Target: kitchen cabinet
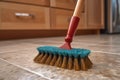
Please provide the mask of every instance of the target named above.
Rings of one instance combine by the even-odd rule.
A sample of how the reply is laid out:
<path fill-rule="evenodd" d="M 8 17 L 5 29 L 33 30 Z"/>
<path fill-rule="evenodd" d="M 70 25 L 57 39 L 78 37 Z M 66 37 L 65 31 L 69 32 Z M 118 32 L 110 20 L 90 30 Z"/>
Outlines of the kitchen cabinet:
<path fill-rule="evenodd" d="M 20 35 L 22 38 L 23 35 L 22 32 L 27 34 L 25 35 L 24 36 L 25 37 L 29 36 L 30 37 L 31 35 L 28 34 L 33 34 L 32 36 L 37 36 L 54 35 L 58 34 L 57 35 L 65 34 L 69 26 L 70 20 L 72 16 L 76 3 L 77 0 L 0 0 L 0 34 L 2 34 L 3 38 L 7 37 L 7 35 L 11 34 L 12 38 L 17 37 L 16 34 Z M 93 34 L 99 33 L 101 29 L 104 29 L 104 0 L 85 0 L 85 2 L 83 10 L 81 13 L 80 17 L 80 21 L 78 27 L 78 31 L 81 35 L 83 32 L 83 34 L 87 33 L 88 34 L 92 33 Z M 8 33 L 5 32 L 7 31 Z M 14 30 L 14 35 L 13 33 Z"/>
<path fill-rule="evenodd" d="M 76 2 L 76 0 L 35 0 L 37 1 L 29 0 L 3 0 L 1 1 L 5 1 L 5 2 L 1 2 L 1 22 L 2 27 L 0 29 L 51 29 L 58 29 L 56 30 L 62 29 L 66 30 L 67 29 L 69 25 L 70 19 L 72 16 Z M 86 29 L 84 30 L 91 29 L 95 29 L 99 30 L 104 28 L 104 0 L 85 0 L 85 5 L 83 10 L 80 16 L 80 21 L 78 27 L 79 31 L 80 30 Z M 35 4 L 44 5 L 50 5 L 50 8 L 49 6 L 47 7 L 33 5 L 21 4 L 11 3 L 14 2 L 31 3 Z M 15 13 L 27 13 L 29 15 L 30 12 L 30 16 L 26 17 L 17 17 L 16 18 Z M 7 1 L 12 1 L 10 2 L 6 2 Z M 36 17 L 33 17 L 34 15 Z M 32 14 L 33 16 L 31 16 Z"/>

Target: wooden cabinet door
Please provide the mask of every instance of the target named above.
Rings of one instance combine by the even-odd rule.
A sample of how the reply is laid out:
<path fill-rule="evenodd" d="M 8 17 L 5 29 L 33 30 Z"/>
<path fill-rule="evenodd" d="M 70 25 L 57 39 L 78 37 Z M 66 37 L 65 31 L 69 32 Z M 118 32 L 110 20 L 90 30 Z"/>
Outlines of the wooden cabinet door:
<path fill-rule="evenodd" d="M 17 4 L 12 3 L 0 2 L 0 22 L 1 24 L 0 29 L 2 30 L 6 30 L 6 29 L 10 30 L 15 29 L 13 30 L 19 29 L 17 30 L 23 29 L 21 30 L 28 29 L 26 30 L 33 29 L 50 29 L 50 17 L 49 8 L 36 6 L 27 5 Z"/>
<path fill-rule="evenodd" d="M 87 0 L 87 5 L 86 3 L 87 9 L 87 25 L 88 27 L 86 28 L 91 29 L 99 29 L 104 28 L 104 0 Z"/>
<path fill-rule="evenodd" d="M 87 25 L 86 18 L 86 13 L 81 13 L 79 25 L 78 23 L 78 29 L 81 29 L 79 30 L 83 29 L 87 29 Z"/>
<path fill-rule="evenodd" d="M 69 25 L 73 12 L 74 11 L 68 10 L 56 9 L 52 8 L 51 11 L 51 29 L 68 29 Z M 85 12 L 81 13 L 80 20 L 78 27 L 78 29 L 86 29 L 86 18 L 85 20 L 86 16 L 85 15 L 87 14 L 83 13 Z"/>
<path fill-rule="evenodd" d="M 50 0 L 50 5 L 53 7 L 63 8 L 70 9 L 74 9 L 76 1 L 77 0 Z"/>
<path fill-rule="evenodd" d="M 5 1 L 18 2 L 23 3 L 27 3 L 31 4 L 42 5 L 49 6 L 50 4 L 50 0 L 2 0 Z"/>
<path fill-rule="evenodd" d="M 78 29 L 81 29 L 79 30 L 83 29 L 87 29 L 87 9 L 86 11 L 87 7 L 86 5 L 87 1 L 88 0 L 85 0 L 84 7 L 80 15 L 80 21 L 78 27 Z"/>
<path fill-rule="evenodd" d="M 60 9 L 56 9 L 52 8 L 51 11 L 51 29 L 68 29 L 69 24 L 73 11 L 65 10 Z"/>

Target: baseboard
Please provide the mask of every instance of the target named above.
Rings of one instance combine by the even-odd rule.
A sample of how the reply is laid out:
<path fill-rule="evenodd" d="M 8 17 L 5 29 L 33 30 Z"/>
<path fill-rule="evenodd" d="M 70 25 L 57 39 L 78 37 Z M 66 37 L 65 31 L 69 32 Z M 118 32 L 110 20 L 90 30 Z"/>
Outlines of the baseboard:
<path fill-rule="evenodd" d="M 67 31 L 68 30 L 0 30 L 0 40 L 16 39 L 21 39 L 32 38 L 47 37 L 63 36 L 65 36 Z M 98 30 L 78 30 L 76 34 L 77 35 L 82 35 L 95 34 L 100 34 L 98 32 L 100 31 Z"/>

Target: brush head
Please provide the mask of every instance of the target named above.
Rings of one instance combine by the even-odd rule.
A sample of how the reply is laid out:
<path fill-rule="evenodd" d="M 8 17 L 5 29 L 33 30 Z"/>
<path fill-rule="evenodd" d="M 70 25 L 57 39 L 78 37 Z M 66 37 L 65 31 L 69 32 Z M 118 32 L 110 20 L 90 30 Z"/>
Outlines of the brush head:
<path fill-rule="evenodd" d="M 80 57 L 83 58 L 89 55 L 91 51 L 87 49 L 73 48 L 69 50 L 64 49 L 52 46 L 42 46 L 44 47 L 39 47 L 36 49 L 40 52 L 39 53 L 51 54 L 56 55 L 67 56 L 76 58 Z"/>

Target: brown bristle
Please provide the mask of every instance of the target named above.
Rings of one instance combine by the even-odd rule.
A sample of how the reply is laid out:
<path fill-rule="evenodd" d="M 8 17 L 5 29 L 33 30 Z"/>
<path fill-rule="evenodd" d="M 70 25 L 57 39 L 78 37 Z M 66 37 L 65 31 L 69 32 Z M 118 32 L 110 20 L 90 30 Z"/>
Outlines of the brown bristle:
<path fill-rule="evenodd" d="M 47 58 L 48 58 L 48 54 L 45 54 L 41 60 L 40 59 L 40 63 L 44 63 L 43 64 L 45 63 Z"/>
<path fill-rule="evenodd" d="M 89 69 L 91 68 L 93 64 L 87 56 L 85 59 L 86 64 Z"/>
<path fill-rule="evenodd" d="M 46 61 L 45 64 L 49 65 L 52 59 L 52 54 L 49 54 L 49 56 Z"/>
<path fill-rule="evenodd" d="M 81 58 L 81 69 L 85 71 L 87 70 L 87 68 L 84 58 Z"/>
<path fill-rule="evenodd" d="M 50 63 L 51 66 L 55 66 L 54 65 L 57 59 L 57 55 L 54 55 L 53 58 Z"/>
<path fill-rule="evenodd" d="M 90 64 L 93 65 L 93 64 L 89 58 L 87 57 L 89 56 L 86 57 Z"/>
<path fill-rule="evenodd" d="M 62 56 L 59 55 L 57 60 L 55 64 L 55 66 L 60 67 L 61 67 L 62 61 Z"/>
<path fill-rule="evenodd" d="M 34 59 L 35 63 L 40 55 L 39 53 Z"/>
<path fill-rule="evenodd" d="M 72 57 L 69 57 L 68 60 L 68 66 L 67 66 L 69 70 L 70 68 L 70 71 L 73 67 L 73 62 Z"/>
<path fill-rule="evenodd" d="M 34 61 L 38 63 L 39 63 L 42 58 L 44 55 L 44 53 L 40 53 L 42 54 L 38 54 L 35 58 Z"/>
<path fill-rule="evenodd" d="M 63 62 L 61 67 L 63 68 L 67 68 L 67 58 L 66 55 L 63 59 Z"/>
<path fill-rule="evenodd" d="M 84 58 L 79 58 L 81 57 L 76 58 L 64 56 L 64 57 L 60 55 L 56 55 L 43 53 L 39 53 L 34 59 L 35 62 L 49 65 L 53 66 L 57 66 L 58 67 L 70 69 L 70 70 L 73 69 L 77 71 L 82 70 L 86 71 L 91 68 L 92 68 L 93 63 L 91 62 L 88 56 Z"/>
<path fill-rule="evenodd" d="M 74 58 L 74 68 L 77 72 L 78 71 L 80 70 L 79 61 L 78 63 L 78 58 Z"/>

